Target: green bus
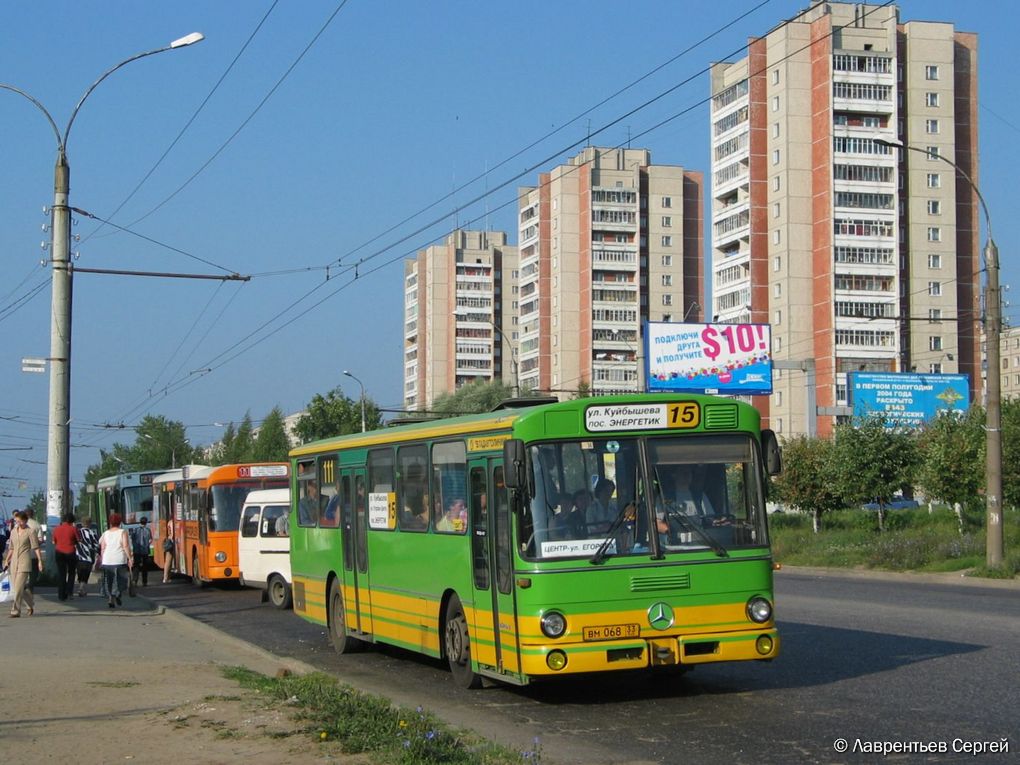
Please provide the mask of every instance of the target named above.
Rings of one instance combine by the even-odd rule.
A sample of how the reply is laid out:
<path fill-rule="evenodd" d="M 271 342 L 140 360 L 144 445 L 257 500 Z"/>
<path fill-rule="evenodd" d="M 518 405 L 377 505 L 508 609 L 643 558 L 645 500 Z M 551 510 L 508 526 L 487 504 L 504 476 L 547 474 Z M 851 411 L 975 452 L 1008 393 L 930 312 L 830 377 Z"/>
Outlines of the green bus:
<path fill-rule="evenodd" d="M 571 674 L 658 667 L 686 668 L 708 662 L 774 659 L 780 644 L 773 616 L 773 568 L 765 510 L 766 476 L 780 471 L 779 446 L 752 406 L 735 400 L 700 395 L 634 394 L 557 402 L 408 425 L 319 441 L 292 450 L 291 559 L 295 613 L 326 628 L 336 650 L 344 654 L 378 641 L 447 660 L 456 683 L 478 688 L 483 677 L 516 684 Z"/>

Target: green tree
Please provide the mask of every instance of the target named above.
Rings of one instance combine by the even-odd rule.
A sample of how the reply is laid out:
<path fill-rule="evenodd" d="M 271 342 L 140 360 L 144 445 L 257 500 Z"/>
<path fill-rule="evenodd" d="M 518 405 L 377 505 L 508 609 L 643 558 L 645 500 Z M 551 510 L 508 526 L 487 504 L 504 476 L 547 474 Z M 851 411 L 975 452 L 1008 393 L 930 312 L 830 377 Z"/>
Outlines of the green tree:
<path fill-rule="evenodd" d="M 586 381 L 582 380 L 578 384 L 577 392 L 571 398 L 575 400 L 590 397 L 592 393 L 590 384 Z"/>
<path fill-rule="evenodd" d="M 885 508 L 897 491 L 914 485 L 917 471 L 917 454 L 916 441 L 911 431 L 900 427 L 890 427 L 884 415 L 857 419 L 852 424 L 838 425 L 835 430 L 834 473 L 838 491 L 847 505 L 858 506 L 873 501 L 879 504 L 879 529 L 884 530 Z"/>
<path fill-rule="evenodd" d="M 186 464 L 194 459 L 195 451 L 187 441 L 185 426 L 179 421 L 169 420 L 162 416 L 149 415 L 144 417 L 135 429 L 135 441 L 131 446 L 117 442 L 108 450 L 100 449 L 100 461 L 86 469 L 85 475 L 86 483 L 93 484 L 102 478 L 120 473 L 165 469 L 169 470 L 172 466 Z"/>
<path fill-rule="evenodd" d="M 488 381 L 479 379 L 462 386 L 455 391 L 437 396 L 430 407 L 430 411 L 439 414 L 452 416 L 493 411 L 505 400 L 514 398 L 513 388 L 499 381 Z M 521 392 L 523 398 L 535 396 L 529 389 Z"/>
<path fill-rule="evenodd" d="M 1001 403 L 1002 444 L 1002 469 L 1003 507 L 1020 507 L 1020 398 L 1008 398 Z"/>
<path fill-rule="evenodd" d="M 802 511 L 811 513 L 814 533 L 819 533 L 821 526 L 821 520 L 824 513 L 841 509 L 845 506 L 836 484 L 834 460 L 835 446 L 831 440 L 798 436 L 783 442 L 783 472 L 773 479 L 774 496 L 781 501 Z"/>
<path fill-rule="evenodd" d="M 45 494 L 41 491 L 37 491 L 31 495 L 24 508 L 26 510 L 33 510 L 35 519 L 41 523 L 46 523 L 46 499 Z"/>
<path fill-rule="evenodd" d="M 213 465 L 236 464 L 254 461 L 255 444 L 252 421 L 249 412 L 246 412 L 241 424 L 235 427 L 234 423 L 228 423 L 220 443 L 213 447 L 209 455 L 209 460 Z"/>
<path fill-rule="evenodd" d="M 977 500 L 984 483 L 984 414 L 980 407 L 972 407 L 964 413 L 942 412 L 918 433 L 919 467 L 917 475 L 918 485 L 928 497 L 946 502 L 952 505 L 959 503 L 963 507 Z"/>
<path fill-rule="evenodd" d="M 277 405 L 264 418 L 254 443 L 253 454 L 254 461 L 264 462 L 281 461 L 287 461 L 290 448 L 290 443 L 286 432 L 283 411 Z"/>
<path fill-rule="evenodd" d="M 324 395 L 316 394 L 308 404 L 304 413 L 295 424 L 295 432 L 302 443 L 361 431 L 361 400 L 347 397 L 339 386 Z M 366 397 L 365 402 L 365 416 L 367 430 L 373 430 L 381 427 L 381 415 L 377 406 L 372 400 Z"/>

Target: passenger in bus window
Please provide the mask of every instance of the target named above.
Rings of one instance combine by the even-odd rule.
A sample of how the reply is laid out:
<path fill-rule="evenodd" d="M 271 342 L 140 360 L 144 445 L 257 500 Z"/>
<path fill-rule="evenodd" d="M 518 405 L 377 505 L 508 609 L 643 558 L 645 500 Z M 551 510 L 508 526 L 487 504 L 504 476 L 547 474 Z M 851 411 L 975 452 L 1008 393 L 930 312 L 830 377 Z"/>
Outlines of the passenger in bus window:
<path fill-rule="evenodd" d="M 590 496 L 587 490 L 581 489 L 572 493 L 567 509 L 563 509 L 554 516 L 553 522 L 550 530 L 554 539 L 568 540 L 583 539 L 587 537 L 587 515 L 590 504 Z"/>
<path fill-rule="evenodd" d="M 285 512 L 280 515 L 277 518 L 274 525 L 275 535 L 279 537 L 289 537 L 289 512 Z"/>
<path fill-rule="evenodd" d="M 436 524 L 436 529 L 439 531 L 462 534 L 466 532 L 467 522 L 467 515 L 465 499 L 459 498 L 451 501 L 442 517 Z"/>
<path fill-rule="evenodd" d="M 299 524 L 303 526 L 310 526 L 315 525 L 319 512 L 320 498 L 318 485 L 313 479 L 305 482 L 303 488 L 306 495 L 299 501 L 298 516 Z"/>
<path fill-rule="evenodd" d="M 608 525 L 614 521 L 617 514 L 616 506 L 611 498 L 616 490 L 616 484 L 610 479 L 604 477 L 599 479 L 595 487 L 592 505 L 587 519 L 593 523 Z"/>

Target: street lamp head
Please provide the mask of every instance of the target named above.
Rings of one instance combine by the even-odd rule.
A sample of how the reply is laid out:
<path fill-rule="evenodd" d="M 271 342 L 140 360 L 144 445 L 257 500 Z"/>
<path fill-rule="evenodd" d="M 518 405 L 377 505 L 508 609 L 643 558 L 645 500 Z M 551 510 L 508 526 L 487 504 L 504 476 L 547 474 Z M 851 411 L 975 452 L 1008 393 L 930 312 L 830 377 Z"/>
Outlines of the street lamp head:
<path fill-rule="evenodd" d="M 902 143 L 884 138 L 878 135 L 874 135 L 872 138 L 873 142 L 879 145 L 899 149 L 907 148 Z"/>
<path fill-rule="evenodd" d="M 190 45 L 197 43 L 205 39 L 203 34 L 198 32 L 194 32 L 177 39 L 170 43 L 169 47 L 173 49 Z"/>

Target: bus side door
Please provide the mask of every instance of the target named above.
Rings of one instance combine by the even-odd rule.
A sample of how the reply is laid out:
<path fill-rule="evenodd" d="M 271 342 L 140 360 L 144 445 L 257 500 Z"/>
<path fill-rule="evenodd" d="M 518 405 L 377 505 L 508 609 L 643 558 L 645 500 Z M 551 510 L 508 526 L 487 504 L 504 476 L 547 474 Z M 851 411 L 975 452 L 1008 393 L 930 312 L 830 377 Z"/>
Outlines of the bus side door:
<path fill-rule="evenodd" d="M 364 468 L 344 468 L 341 472 L 342 485 L 354 488 L 348 502 L 342 502 L 342 531 L 343 565 L 342 569 L 344 600 L 347 628 L 355 633 L 366 634 L 372 633 L 371 604 L 369 586 L 367 536 L 368 528 L 368 512 L 366 472 Z"/>
<path fill-rule="evenodd" d="M 474 459 L 469 464 L 469 484 L 471 492 L 471 550 L 474 609 L 473 638 L 472 650 L 477 661 L 503 672 L 516 673 L 520 671 L 517 624 L 513 594 L 511 547 L 511 521 L 508 494 L 504 485 L 502 462 L 495 459 Z"/>

